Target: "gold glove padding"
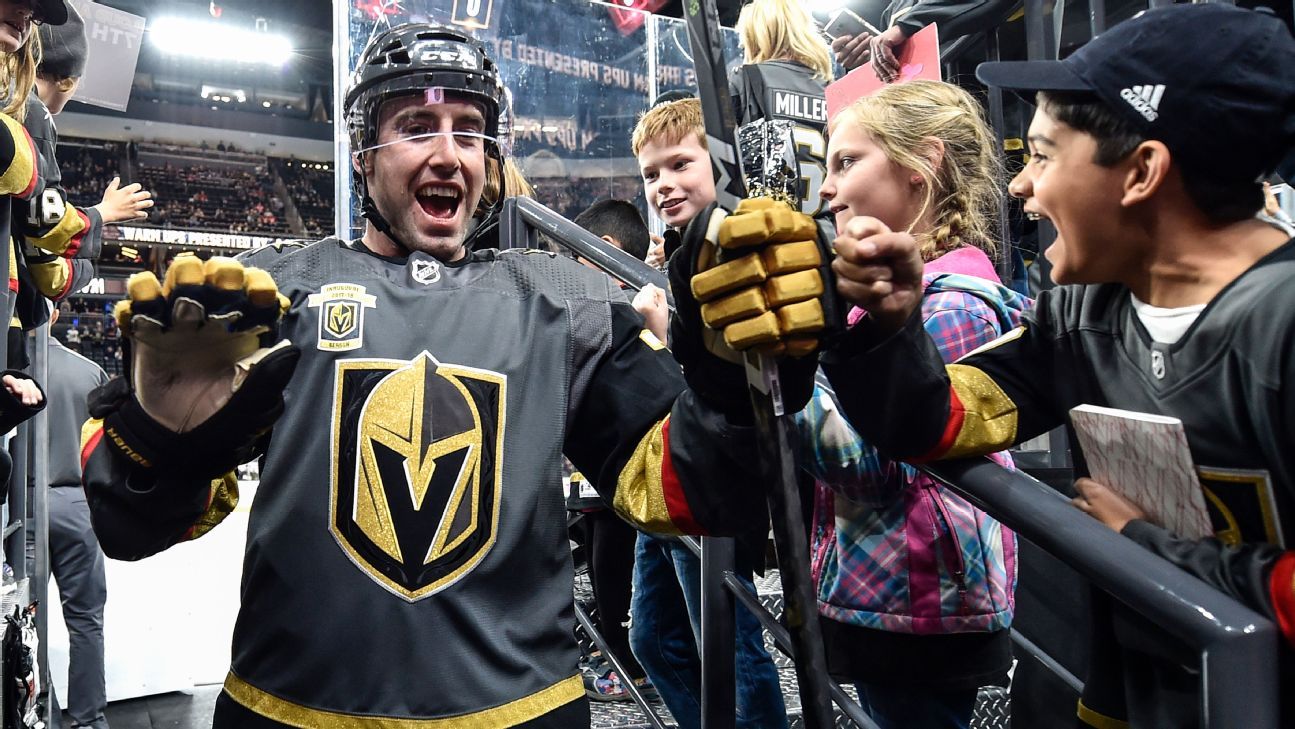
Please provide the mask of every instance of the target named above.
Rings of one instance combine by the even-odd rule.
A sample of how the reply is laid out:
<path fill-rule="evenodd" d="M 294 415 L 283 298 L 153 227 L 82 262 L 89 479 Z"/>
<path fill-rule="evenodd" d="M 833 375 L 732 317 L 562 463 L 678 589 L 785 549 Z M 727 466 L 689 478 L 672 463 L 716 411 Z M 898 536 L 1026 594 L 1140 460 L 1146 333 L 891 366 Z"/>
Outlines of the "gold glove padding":
<path fill-rule="evenodd" d="M 696 274 L 691 281 L 692 293 L 700 304 L 702 319 L 709 328 L 722 331 L 725 344 L 736 350 L 755 349 L 763 353 L 799 356 L 813 352 L 818 343 L 814 334 L 824 328 L 825 320 L 820 299 L 825 290 L 819 269 L 823 261 L 814 220 L 781 202 L 768 198 L 743 199 L 734 213 L 722 220 L 712 241 L 718 245 L 706 246 L 699 257 Z M 719 264 L 716 259 L 746 249 L 754 249 L 750 253 Z"/>
<path fill-rule="evenodd" d="M 268 272 L 244 266 L 232 258 L 214 257 L 205 262 L 192 255 L 180 255 L 173 261 L 161 283 L 151 272 L 135 273 L 127 282 L 128 299 L 118 303 L 113 312 L 123 334 L 130 340 L 130 368 L 132 384 L 141 405 L 152 418 L 176 432 L 186 432 L 220 409 L 268 350 L 261 348 L 261 335 L 272 330 L 290 303 L 280 292 Z"/>

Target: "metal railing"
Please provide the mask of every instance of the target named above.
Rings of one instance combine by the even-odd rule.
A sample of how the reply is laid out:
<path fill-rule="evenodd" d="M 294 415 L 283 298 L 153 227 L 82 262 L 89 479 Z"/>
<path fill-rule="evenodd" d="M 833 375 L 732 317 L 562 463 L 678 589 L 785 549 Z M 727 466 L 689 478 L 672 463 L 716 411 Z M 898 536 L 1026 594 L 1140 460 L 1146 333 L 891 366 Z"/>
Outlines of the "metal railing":
<path fill-rule="evenodd" d="M 1280 641 L 1275 625 L 1264 617 L 1072 507 L 1060 493 L 1020 472 L 1010 471 L 984 458 L 923 466 L 922 470 L 1034 544 L 1067 564 L 1129 608 L 1152 620 L 1200 657 L 1203 689 L 1199 709 L 1203 727 L 1217 729 L 1244 726 L 1250 729 L 1275 729 L 1278 725 L 1277 660 Z M 733 655 L 732 600 L 742 603 L 770 631 L 780 649 L 791 655 L 785 630 L 733 576 L 731 546 L 707 538 L 706 549 L 687 539 L 703 559 L 702 673 L 715 679 L 703 686 L 703 716 L 707 729 L 733 726 L 732 660 L 715 657 Z M 520 228 L 539 228 L 554 240 L 635 288 L 665 277 L 586 232 L 534 200 L 514 199 L 505 204 L 504 223 L 523 235 L 512 240 L 534 244 L 535 237 Z M 1017 644 L 1039 657 L 1072 689 L 1081 690 L 1080 681 L 1023 636 L 1016 636 Z M 844 713 L 863 728 L 873 726 L 861 709 L 833 682 L 831 696 Z M 705 712 L 707 699 L 716 711 Z"/>
<path fill-rule="evenodd" d="M 1200 712 L 1203 727 L 1226 728 L 1275 729 L 1278 725 L 1277 661 L 1280 637 L 1271 621 L 1072 507 L 1063 495 L 1024 474 L 1008 470 L 983 458 L 925 466 L 921 469 L 1050 554 L 1060 559 L 1123 604 L 1153 621 L 1201 656 L 1202 691 Z"/>

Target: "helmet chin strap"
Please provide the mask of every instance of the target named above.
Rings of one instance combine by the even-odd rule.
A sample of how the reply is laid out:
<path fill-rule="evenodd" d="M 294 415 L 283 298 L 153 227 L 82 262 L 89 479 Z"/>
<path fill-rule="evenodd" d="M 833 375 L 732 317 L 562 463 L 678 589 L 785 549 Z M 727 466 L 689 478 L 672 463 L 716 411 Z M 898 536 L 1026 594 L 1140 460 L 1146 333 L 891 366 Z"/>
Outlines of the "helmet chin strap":
<path fill-rule="evenodd" d="M 371 223 L 376 230 L 384 235 L 403 251 L 405 256 L 409 255 L 412 251 L 395 233 L 385 218 L 378 210 L 372 199 L 365 189 L 363 196 L 360 214 Z"/>

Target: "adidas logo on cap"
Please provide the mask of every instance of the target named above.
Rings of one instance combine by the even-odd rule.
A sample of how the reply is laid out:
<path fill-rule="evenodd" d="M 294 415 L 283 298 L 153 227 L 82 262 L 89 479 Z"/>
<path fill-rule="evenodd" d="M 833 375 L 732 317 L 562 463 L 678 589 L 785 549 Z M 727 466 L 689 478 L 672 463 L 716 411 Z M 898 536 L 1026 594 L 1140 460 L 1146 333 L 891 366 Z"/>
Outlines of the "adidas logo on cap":
<path fill-rule="evenodd" d="M 1155 85 L 1139 85 L 1123 89 L 1119 95 L 1125 100 L 1149 122 L 1154 122 L 1158 117 L 1158 106 L 1165 90 L 1165 86 L 1161 84 Z"/>

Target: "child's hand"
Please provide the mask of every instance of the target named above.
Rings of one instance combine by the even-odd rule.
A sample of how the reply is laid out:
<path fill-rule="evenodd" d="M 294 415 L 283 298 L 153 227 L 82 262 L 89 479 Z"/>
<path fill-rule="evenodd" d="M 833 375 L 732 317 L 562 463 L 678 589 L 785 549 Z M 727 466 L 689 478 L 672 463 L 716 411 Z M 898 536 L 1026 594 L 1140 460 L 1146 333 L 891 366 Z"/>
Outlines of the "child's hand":
<path fill-rule="evenodd" d="M 859 216 L 850 220 L 834 241 L 836 257 L 832 265 L 837 277 L 837 290 L 845 300 L 865 310 L 882 333 L 898 331 L 920 305 L 923 292 L 922 276 L 923 262 L 915 239 L 907 233 L 892 233 L 884 223 L 874 218 Z"/>
<path fill-rule="evenodd" d="M 666 334 L 668 325 L 669 311 L 664 290 L 652 284 L 647 284 L 644 288 L 637 292 L 632 301 L 633 308 L 644 316 L 647 329 L 659 340 L 664 344 L 667 340 Z"/>
<path fill-rule="evenodd" d="M 1135 504 L 1105 485 L 1089 478 L 1081 478 L 1076 481 L 1075 486 L 1080 495 L 1071 500 L 1072 505 L 1097 519 L 1116 532 L 1121 532 L 1128 522 L 1137 519 L 1146 519 L 1146 514 Z"/>
<path fill-rule="evenodd" d="M 658 270 L 662 270 L 666 263 L 664 239 L 661 236 L 651 235 L 651 241 L 645 261 L 650 266 Z"/>
<path fill-rule="evenodd" d="M 101 202 L 94 207 L 100 214 L 105 224 L 109 224 L 147 219 L 147 210 L 154 205 L 151 191 L 144 190 L 139 182 L 123 187 L 119 187 L 120 181 L 119 177 L 114 177 L 105 191 Z"/>
<path fill-rule="evenodd" d="M 42 400 L 41 393 L 33 380 L 11 375 L 4 375 L 2 379 L 4 386 L 13 397 L 18 400 L 25 406 L 31 407 L 40 404 Z"/>

